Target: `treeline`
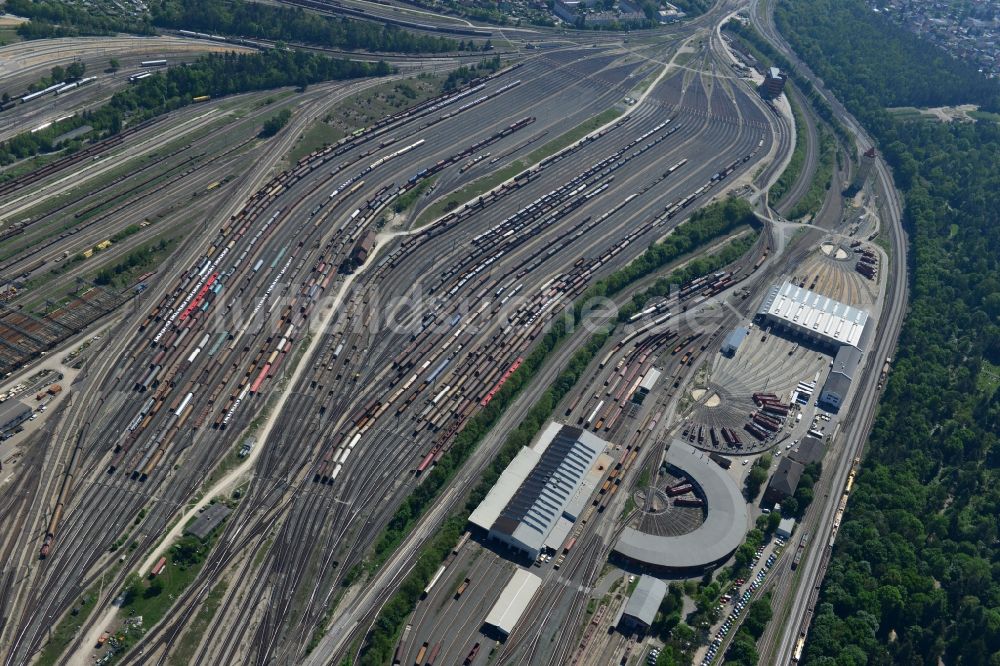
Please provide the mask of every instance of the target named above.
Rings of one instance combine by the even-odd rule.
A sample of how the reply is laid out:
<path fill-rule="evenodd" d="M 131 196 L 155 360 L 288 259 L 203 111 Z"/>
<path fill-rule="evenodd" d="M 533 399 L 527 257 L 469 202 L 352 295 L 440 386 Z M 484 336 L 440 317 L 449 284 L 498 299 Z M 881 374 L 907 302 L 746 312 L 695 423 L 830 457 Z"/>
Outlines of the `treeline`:
<path fill-rule="evenodd" d="M 651 245 L 643 254 L 623 268 L 589 288 L 580 300 L 584 302 L 592 298 L 613 295 L 629 285 L 713 240 L 725 235 L 742 225 L 758 225 L 750 204 L 741 198 L 729 197 L 721 201 L 695 212 L 688 221 L 681 224 L 661 242 Z"/>
<path fill-rule="evenodd" d="M 791 158 L 783 171 L 768 193 L 769 204 L 776 206 L 783 198 L 797 180 L 804 167 L 806 148 L 806 128 L 804 119 L 802 115 L 802 111 L 786 89 L 786 94 L 793 116 L 794 125 L 796 133 L 796 140 Z"/>
<path fill-rule="evenodd" d="M 659 607 L 653 623 L 650 627 L 649 633 L 659 638 L 664 644 L 656 661 L 656 666 L 685 666 L 692 663 L 694 649 L 699 643 L 696 630 L 681 620 L 684 609 L 684 589 L 680 583 L 672 582 Z"/>
<path fill-rule="evenodd" d="M 234 36 L 310 44 L 340 49 L 408 53 L 433 53 L 459 50 L 466 47 L 465 42 L 429 35 L 420 35 L 389 25 L 380 25 L 373 22 L 326 16 L 296 8 L 277 6 L 239 0 L 158 0 L 150 4 L 153 26 Z M 474 48 L 470 39 L 468 48 Z"/>
<path fill-rule="evenodd" d="M 18 26 L 17 31 L 22 38 L 30 40 L 35 39 L 92 35 L 106 35 L 118 32 L 126 32 L 138 34 L 153 34 L 154 30 L 146 18 L 128 18 L 121 14 L 112 15 L 104 14 L 82 5 L 58 0 L 6 0 L 5 12 L 32 19 Z"/>
<path fill-rule="evenodd" d="M 739 37 L 747 44 L 754 55 L 762 64 L 773 64 L 786 73 L 804 97 L 808 101 L 819 118 L 829 124 L 840 138 L 848 145 L 852 145 L 850 136 L 825 100 L 815 88 L 810 80 L 797 71 L 796 67 L 781 53 L 776 49 L 755 30 L 752 25 L 742 23 L 734 19 L 724 25 L 725 30 L 730 32 Z"/>
<path fill-rule="evenodd" d="M 453 91 L 474 79 L 488 75 L 497 71 L 501 68 L 501 62 L 499 54 L 491 58 L 483 60 L 476 64 L 469 66 L 463 65 L 455 69 L 450 71 L 443 84 L 442 91 L 447 92 Z"/>
<path fill-rule="evenodd" d="M 740 628 L 733 638 L 726 653 L 725 663 L 740 666 L 756 666 L 759 660 L 759 656 L 756 646 L 756 642 L 762 635 L 772 617 L 771 594 L 769 593 L 763 597 L 749 604 L 746 615 Z"/>
<path fill-rule="evenodd" d="M 816 462 L 805 466 L 794 494 L 786 498 L 780 503 L 781 513 L 772 512 L 769 516 L 759 516 L 757 523 L 757 527 L 768 534 L 773 533 L 778 526 L 781 517 L 801 519 L 814 497 L 813 488 L 822 471 L 821 462 Z M 754 502 L 768 476 L 773 459 L 771 453 L 765 453 L 755 461 L 744 482 L 744 488 L 745 496 L 748 502 Z M 737 563 L 742 565 L 741 554 L 737 554 Z"/>
<path fill-rule="evenodd" d="M 384 75 L 393 71 L 385 62 L 376 64 L 332 58 L 307 52 L 274 50 L 255 54 L 238 53 L 209 54 L 188 65 L 169 68 L 140 81 L 114 94 L 109 102 L 95 110 L 82 113 L 35 133 L 22 133 L 0 144 L 0 165 L 57 149 L 56 139 L 70 130 L 89 124 L 98 136 L 115 135 L 126 123 L 149 118 L 190 104 L 194 97 L 206 95 L 214 97 L 292 85 L 303 87 L 317 82 Z"/>
<path fill-rule="evenodd" d="M 623 322 L 644 309 L 649 300 L 656 297 L 668 296 L 678 288 L 696 278 L 716 271 L 736 261 L 749 251 L 758 238 L 758 233 L 754 231 L 731 242 L 715 253 L 699 256 L 686 263 L 684 267 L 673 271 L 669 276 L 661 277 L 648 288 L 634 295 L 630 301 L 620 307 L 618 319 Z"/>
<path fill-rule="evenodd" d="M 387 75 L 393 70 L 385 62 L 371 63 L 329 57 L 301 51 L 268 51 L 254 54 L 232 52 L 206 55 L 190 66 L 173 67 L 142 80 L 113 96 L 110 105 L 114 108 L 127 112 L 150 110 L 158 112 L 164 108 L 176 108 L 190 103 L 192 97 L 207 95 L 214 97 L 292 85 L 303 87 L 318 82 Z"/>
<path fill-rule="evenodd" d="M 34 92 L 65 81 L 70 81 L 82 78 L 86 70 L 86 65 L 82 62 L 77 61 L 69 64 L 64 68 L 58 65 L 51 67 L 49 77 L 43 77 L 37 81 L 28 85 L 27 92 Z M 11 94 L 5 91 L 0 98 L 4 104 L 11 100 Z M 19 91 L 14 94 L 19 96 Z"/>
<path fill-rule="evenodd" d="M 770 453 L 765 453 L 756 460 L 752 466 L 744 482 L 744 493 L 748 502 L 753 502 L 759 493 L 761 488 L 768 477 L 769 469 L 773 461 L 772 457 Z"/>
<path fill-rule="evenodd" d="M 92 35 L 107 35 L 116 33 L 155 34 L 157 28 L 183 29 L 242 37 L 299 43 L 349 50 L 402 53 L 437 53 L 475 48 L 474 43 L 415 33 L 394 26 L 347 18 L 325 16 L 302 9 L 262 4 L 243 0 L 153 0 L 148 13 L 130 17 L 126 12 L 104 13 L 80 4 L 51 0 L 6 0 L 6 11 L 32 20 L 17 27 L 18 34 L 25 40 Z"/>
<path fill-rule="evenodd" d="M 500 3 L 495 0 L 405 0 L 406 4 L 417 6 L 433 12 L 469 18 L 479 21 L 503 25 L 512 23 L 519 25 L 523 20 L 531 24 L 551 27 L 555 24 L 548 7 L 544 2 L 539 9 L 536 3 L 527 3 L 518 8 L 520 16 L 511 22 L 509 13 L 501 9 Z"/>
<path fill-rule="evenodd" d="M 109 286 L 117 283 L 122 275 L 129 275 L 136 269 L 145 267 L 153 263 L 154 258 L 172 246 L 171 240 L 162 239 L 154 243 L 148 244 L 135 249 L 124 257 L 116 264 L 103 268 L 96 273 L 94 280 L 95 284 L 103 286 Z"/>
<path fill-rule="evenodd" d="M 996 83 L 987 79 L 971 67 L 885 18 L 873 13 L 865 3 L 858 0 L 809 0 L 808 4 L 817 14 L 806 27 L 797 20 L 801 10 L 794 3 L 781 2 L 776 5 L 775 18 L 782 34 L 795 45 L 796 53 L 818 73 L 814 62 L 828 73 L 821 75 L 826 86 L 845 93 L 839 96 L 843 103 L 862 103 L 867 106 L 936 106 L 976 103 L 994 110 L 1000 109 L 1000 96 Z M 872 49 L 873 45 L 880 45 L 877 59 L 871 60 L 861 54 Z M 838 35 L 836 40 L 826 38 L 830 33 Z M 834 67 L 833 62 L 843 63 L 844 67 Z M 851 30 L 843 29 L 849 23 Z"/>
<path fill-rule="evenodd" d="M 911 262 L 911 305 L 882 402 L 821 592 L 806 651 L 806 664 L 894 664 L 918 666 L 939 664 L 996 664 L 1000 648 L 1000 429 L 1000 233 L 995 211 L 1000 209 L 1000 126 L 994 123 L 954 124 L 894 121 L 884 107 L 969 102 L 992 104 L 997 86 L 869 11 L 861 0 L 782 0 L 776 9 L 780 29 L 854 115 L 874 134 L 905 195 Z"/>
<path fill-rule="evenodd" d="M 819 143 L 817 167 L 808 189 L 789 211 L 787 217 L 793 220 L 816 214 L 822 206 L 827 192 L 834 184 L 838 147 L 835 139 L 831 132 L 827 131 L 823 125 L 818 128 Z"/>
<path fill-rule="evenodd" d="M 259 136 L 263 138 L 267 138 L 275 135 L 287 124 L 291 117 L 291 109 L 285 108 L 266 120 L 263 125 Z"/>
<path fill-rule="evenodd" d="M 65 148 L 68 151 L 74 151 L 82 145 L 82 141 L 78 139 L 67 142 L 61 141 L 60 137 L 70 131 L 88 124 L 92 118 L 99 117 L 104 118 L 106 114 L 99 112 L 85 112 L 72 118 L 52 123 L 48 128 L 34 132 L 22 132 L 0 143 L 0 165 L 6 165 L 18 160 L 27 158 Z M 121 128 L 120 122 L 115 125 L 108 124 L 108 133 L 117 133 Z M 0 181 L 7 180 L 14 177 L 10 174 L 1 174 Z"/>
<path fill-rule="evenodd" d="M 685 13 L 690 17 L 701 15 L 707 11 L 713 4 L 712 0 L 673 0 L 672 4 Z M 653 18 L 648 11 L 646 16 Z M 656 5 L 660 4 L 657 1 Z"/>

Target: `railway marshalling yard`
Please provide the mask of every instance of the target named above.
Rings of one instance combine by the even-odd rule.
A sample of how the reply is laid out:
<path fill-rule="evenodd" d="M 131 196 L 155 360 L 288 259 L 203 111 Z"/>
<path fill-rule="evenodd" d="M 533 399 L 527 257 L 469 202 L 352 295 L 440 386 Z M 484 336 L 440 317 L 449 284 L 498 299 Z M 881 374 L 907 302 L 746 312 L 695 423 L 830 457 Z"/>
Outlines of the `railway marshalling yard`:
<path fill-rule="evenodd" d="M 878 315 L 881 283 L 854 272 L 855 241 L 840 220 L 819 220 L 784 244 L 788 222 L 772 219 L 759 196 L 782 170 L 794 143 L 789 121 L 732 72 L 717 34 L 698 23 L 661 39 L 564 43 L 514 54 L 492 75 L 387 114 L 308 154 L 310 129 L 352 104 L 355 111 L 385 99 L 364 97 L 387 82 L 373 79 L 241 95 L 192 104 L 0 184 L 0 266 L 3 393 L 43 411 L 3 444 L 0 633 L 6 664 L 42 658 L 82 664 L 111 655 L 123 663 L 301 663 L 337 663 L 356 648 L 446 510 L 459 503 L 503 441 L 590 331 L 573 330 L 455 476 L 440 501 L 380 570 L 363 567 L 375 542 L 403 499 L 425 480 L 463 430 L 587 288 L 624 267 L 707 203 L 741 194 L 765 211 L 753 226 L 741 226 L 702 250 L 706 256 L 742 239 L 747 252 L 692 284 L 648 300 L 649 310 L 616 328 L 551 416 L 606 440 L 608 468 L 569 533 L 574 545 L 533 567 L 475 533 L 452 555 L 396 642 L 404 664 L 426 659 L 425 644 L 441 663 L 472 663 L 600 663 L 641 658 L 636 637 L 607 631 L 625 597 L 621 573 L 638 569 L 608 556 L 628 525 L 679 537 L 697 532 L 714 500 L 696 495 L 685 509 L 666 492 L 686 477 L 664 463 L 665 444 L 676 438 L 729 456 L 728 484 L 739 485 L 758 452 L 781 449 L 811 426 L 833 436 L 837 421 L 813 420 L 814 404 L 758 440 L 742 431 L 755 392 L 787 397 L 800 381 L 823 383 L 832 357 L 758 325 L 731 359 L 719 353 L 729 331 L 749 324 L 770 285 L 787 280 Z M 14 132 L 107 97 L 140 59 L 209 50 L 205 43 L 167 38 L 165 43 L 114 42 L 97 52 L 73 39 L 52 46 L 50 54 L 0 49 L 0 63 L 31 62 L 39 71 L 79 56 L 97 63 L 117 53 L 125 73 L 9 121 L 0 115 L 0 131 Z M 490 634 L 483 622 L 516 566 L 537 572 L 543 586 L 505 642 Z M 183 561 L 172 545 L 209 502 L 228 505 L 228 517 L 199 545 L 198 565 Z M 128 598 L 133 573 L 144 577 L 163 555 L 169 601 Z M 687 255 L 611 298 L 622 307 L 663 274 L 699 258 Z M 290 124 L 269 140 L 257 136 L 263 122 L 283 107 L 293 111 Z M 632 400 L 639 379 L 660 373 L 642 402 Z M 713 440 L 725 428 L 742 432 L 741 446 Z M 440 74 L 455 64 L 440 60 L 425 67 Z M 41 395 L 54 382 L 63 388 L 54 398 Z M 753 504 L 738 537 L 760 510 Z"/>

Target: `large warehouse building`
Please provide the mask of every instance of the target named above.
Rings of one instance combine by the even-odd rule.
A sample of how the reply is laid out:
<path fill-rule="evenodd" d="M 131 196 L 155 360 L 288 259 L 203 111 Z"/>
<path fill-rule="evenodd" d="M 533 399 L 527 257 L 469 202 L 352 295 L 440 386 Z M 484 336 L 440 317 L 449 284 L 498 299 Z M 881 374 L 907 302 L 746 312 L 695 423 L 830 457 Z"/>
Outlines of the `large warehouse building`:
<path fill-rule="evenodd" d="M 863 351 L 867 338 L 864 333 L 869 316 L 868 312 L 847 305 L 790 283 L 772 286 L 758 311 L 759 315 L 780 329 L 784 329 L 801 338 L 836 350 L 845 344 Z"/>
<path fill-rule="evenodd" d="M 585 430 L 551 422 L 533 446 L 522 449 L 501 475 L 497 482 L 470 517 L 471 524 L 487 532 L 490 539 L 501 542 L 516 552 L 535 560 L 545 549 L 555 550 L 560 547 L 597 484 L 610 459 L 604 453 L 607 443 Z M 596 464 L 602 456 L 607 460 L 601 465 Z"/>
<path fill-rule="evenodd" d="M 758 315 L 777 328 L 807 341 L 815 343 L 834 351 L 835 359 L 819 397 L 818 404 L 834 412 L 838 411 L 846 398 L 855 374 L 859 368 L 875 324 L 869 325 L 869 313 L 797 286 L 789 282 L 772 286 L 758 311 Z"/>

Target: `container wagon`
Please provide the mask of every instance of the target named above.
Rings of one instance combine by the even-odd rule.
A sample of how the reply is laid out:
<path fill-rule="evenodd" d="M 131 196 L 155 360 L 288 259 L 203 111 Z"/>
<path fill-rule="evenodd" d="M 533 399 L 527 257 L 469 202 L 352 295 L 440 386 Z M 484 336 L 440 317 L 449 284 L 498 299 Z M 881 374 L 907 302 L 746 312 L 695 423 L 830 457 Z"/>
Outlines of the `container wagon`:
<path fill-rule="evenodd" d="M 471 579 L 467 577 L 459 586 L 456 591 L 454 595 L 454 599 L 459 599 L 469 586 Z"/>

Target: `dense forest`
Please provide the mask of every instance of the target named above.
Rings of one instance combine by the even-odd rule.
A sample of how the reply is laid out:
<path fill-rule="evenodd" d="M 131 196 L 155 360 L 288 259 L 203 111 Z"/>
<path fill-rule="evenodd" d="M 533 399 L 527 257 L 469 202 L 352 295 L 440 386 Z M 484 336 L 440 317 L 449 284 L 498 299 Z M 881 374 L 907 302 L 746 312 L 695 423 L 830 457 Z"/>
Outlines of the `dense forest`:
<path fill-rule="evenodd" d="M 376 64 L 335 58 L 299 51 L 269 51 L 260 54 L 232 53 L 206 55 L 190 66 L 174 67 L 141 81 L 127 89 L 115 94 L 110 103 L 113 108 L 125 111 L 156 109 L 162 105 L 172 108 L 189 103 L 191 97 L 203 95 L 219 96 L 291 85 L 303 86 L 324 81 L 386 75 L 392 71 L 384 61 Z"/>
<path fill-rule="evenodd" d="M 61 134 L 88 124 L 98 136 L 116 134 L 126 123 L 149 118 L 191 103 L 194 97 L 205 95 L 214 97 L 291 85 L 303 87 L 318 82 L 389 74 L 392 69 L 383 62 L 375 64 L 331 58 L 320 55 L 297 51 L 270 51 L 257 54 L 211 54 L 200 58 L 194 63 L 161 71 L 118 92 L 103 106 L 56 123 L 42 131 L 22 133 L 0 144 L 0 165 L 60 148 L 58 140 Z"/>
<path fill-rule="evenodd" d="M 805 655 L 807 664 L 985 664 L 1000 665 L 1000 388 L 1000 228 L 994 218 L 1000 207 L 1000 126 L 990 121 L 967 124 L 893 120 L 885 107 L 973 103 L 996 109 L 998 86 L 872 12 L 859 0 L 780 0 L 776 12 L 779 29 L 813 69 L 877 139 L 905 197 L 905 219 L 910 242 L 911 306 L 882 403 L 820 596 Z"/>
<path fill-rule="evenodd" d="M 796 52 L 845 103 L 850 102 L 866 109 L 902 106 L 933 106 L 974 103 L 995 107 L 1000 101 L 1000 88 L 967 65 L 902 28 L 873 13 L 861 0 L 810 0 L 803 5 L 783 1 L 776 6 L 776 17 L 780 31 L 794 44 Z M 805 12 L 813 14 L 806 25 L 793 18 Z"/>
<path fill-rule="evenodd" d="M 32 20 L 18 27 L 18 32 L 25 40 L 86 35 L 105 35 L 119 32 L 139 34 L 154 34 L 156 27 L 197 31 L 236 36 L 307 44 L 349 50 L 361 50 L 377 52 L 434 53 L 473 48 L 473 43 L 414 33 L 393 26 L 352 19 L 328 17 L 301 9 L 262 4 L 243 0 L 155 0 L 149 4 L 149 13 L 130 18 L 125 11 L 116 14 L 102 13 L 73 2 L 54 0 L 6 0 L 6 11 Z"/>
<path fill-rule="evenodd" d="M 310 44 L 342 49 L 408 53 L 453 51 L 459 49 L 460 43 L 450 39 L 427 35 L 419 35 L 388 25 L 381 25 L 371 22 L 323 16 L 303 9 L 268 5 L 240 0 L 156 0 L 150 6 L 153 24 L 159 27 L 197 31 L 244 37 Z"/>

